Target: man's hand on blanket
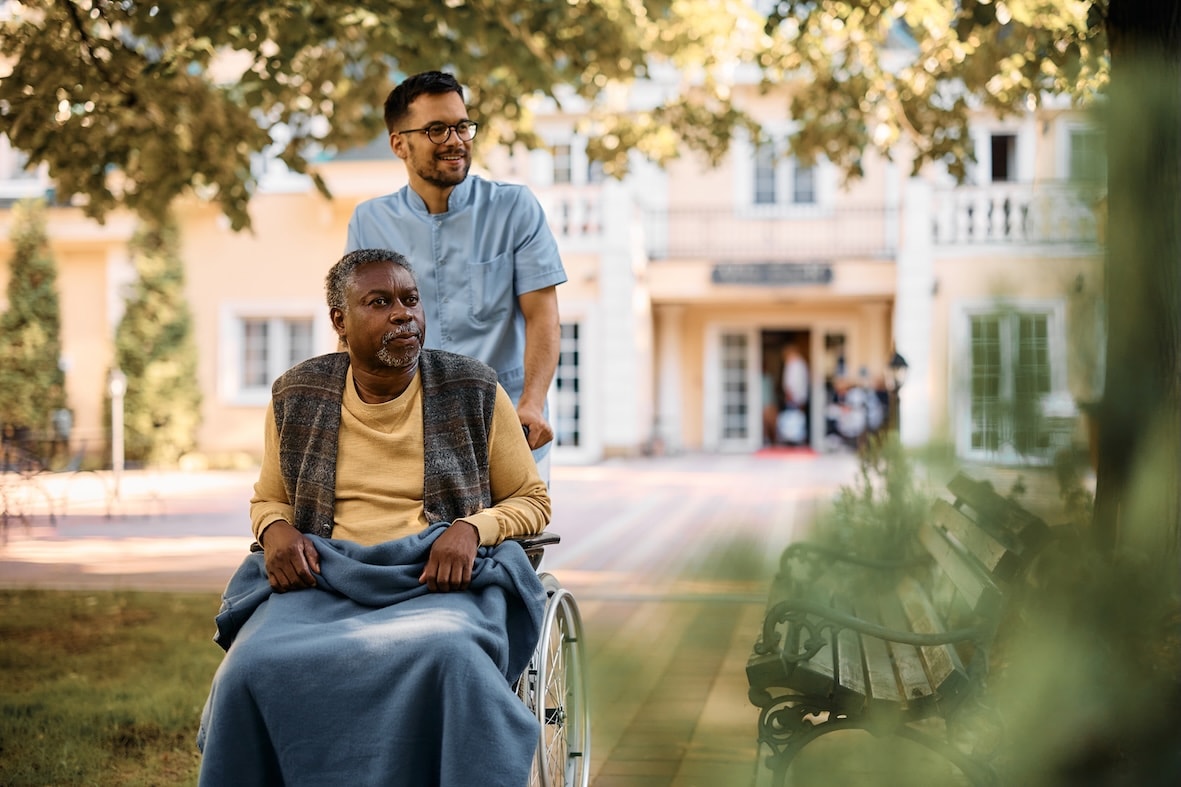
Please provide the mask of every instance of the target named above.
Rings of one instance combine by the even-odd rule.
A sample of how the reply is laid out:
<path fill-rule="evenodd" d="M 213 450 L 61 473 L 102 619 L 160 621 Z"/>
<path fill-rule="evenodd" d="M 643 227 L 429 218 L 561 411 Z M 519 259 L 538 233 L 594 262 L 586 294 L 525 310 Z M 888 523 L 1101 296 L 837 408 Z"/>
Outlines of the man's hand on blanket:
<path fill-rule="evenodd" d="M 321 571 L 318 554 L 310 539 L 286 521 L 276 521 L 268 526 L 262 534 L 262 542 L 268 579 L 272 588 L 278 593 L 313 587 L 317 584 L 312 573 Z"/>
<path fill-rule="evenodd" d="M 465 522 L 457 522 L 445 529 L 433 543 L 425 568 L 419 578 L 419 583 L 425 583 L 431 592 L 444 592 L 465 590 L 470 585 L 474 561 L 479 545 L 480 536 L 475 526 Z"/>

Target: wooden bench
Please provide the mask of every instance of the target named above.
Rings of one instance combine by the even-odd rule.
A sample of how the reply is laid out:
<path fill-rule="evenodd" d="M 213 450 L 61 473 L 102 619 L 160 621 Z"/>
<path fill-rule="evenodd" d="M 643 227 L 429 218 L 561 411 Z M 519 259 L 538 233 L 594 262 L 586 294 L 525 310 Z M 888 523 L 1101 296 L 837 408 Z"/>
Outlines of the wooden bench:
<path fill-rule="evenodd" d="M 987 482 L 979 482 L 960 474 L 947 485 L 954 501 L 937 500 L 918 532 L 922 558 L 906 563 L 874 561 L 804 542 L 786 549 L 769 597 L 763 628 L 747 664 L 750 701 L 760 709 L 759 742 L 774 785 L 783 785 L 792 760 L 807 743 L 827 733 L 845 729 L 864 729 L 879 735 L 894 734 L 925 745 L 952 761 L 975 785 L 995 783 L 990 763 L 960 750 L 946 734 L 969 699 L 983 687 L 988 674 L 988 655 L 998 627 L 1020 589 L 1022 576 L 1051 532 L 1044 521 L 997 494 Z M 933 717 L 946 722 L 931 731 Z"/>

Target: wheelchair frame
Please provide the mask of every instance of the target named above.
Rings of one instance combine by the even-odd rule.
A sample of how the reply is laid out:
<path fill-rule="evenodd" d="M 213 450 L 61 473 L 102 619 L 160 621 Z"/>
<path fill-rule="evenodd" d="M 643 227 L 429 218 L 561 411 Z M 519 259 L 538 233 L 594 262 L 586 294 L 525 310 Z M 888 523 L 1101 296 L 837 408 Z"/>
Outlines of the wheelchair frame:
<path fill-rule="evenodd" d="M 540 637 L 531 661 L 517 684 L 517 694 L 539 721 L 541 730 L 528 787 L 585 787 L 589 784 L 591 747 L 590 718 L 586 681 L 586 663 L 581 616 L 575 599 L 551 574 L 540 572 L 539 577 L 546 591 L 547 600 Z M 560 542 L 560 537 L 552 532 L 518 538 L 535 570 L 539 568 L 545 547 Z"/>

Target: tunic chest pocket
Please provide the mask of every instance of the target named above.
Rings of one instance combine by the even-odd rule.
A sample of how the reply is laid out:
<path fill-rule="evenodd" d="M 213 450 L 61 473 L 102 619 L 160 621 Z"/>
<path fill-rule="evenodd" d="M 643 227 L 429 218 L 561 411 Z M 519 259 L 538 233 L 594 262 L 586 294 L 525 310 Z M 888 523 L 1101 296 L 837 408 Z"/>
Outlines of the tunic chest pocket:
<path fill-rule="evenodd" d="M 513 253 L 509 251 L 485 261 L 468 264 L 467 269 L 470 296 L 471 316 L 474 323 L 483 324 L 506 319 L 511 312 L 513 304 Z"/>

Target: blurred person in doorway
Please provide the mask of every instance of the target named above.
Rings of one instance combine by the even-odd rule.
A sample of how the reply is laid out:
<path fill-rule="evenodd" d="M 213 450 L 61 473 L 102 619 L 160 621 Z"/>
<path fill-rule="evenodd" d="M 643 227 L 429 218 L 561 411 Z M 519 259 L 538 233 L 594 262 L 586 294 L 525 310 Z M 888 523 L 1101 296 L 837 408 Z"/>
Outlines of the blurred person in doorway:
<path fill-rule="evenodd" d="M 808 443 L 808 423 L 810 384 L 809 367 L 798 345 L 792 341 L 783 350 L 784 365 L 781 381 L 781 385 L 784 401 L 784 412 L 799 412 L 798 416 L 789 416 L 780 420 L 794 422 L 803 426 L 793 427 L 790 434 L 782 435 L 790 445 L 804 445 Z"/>

